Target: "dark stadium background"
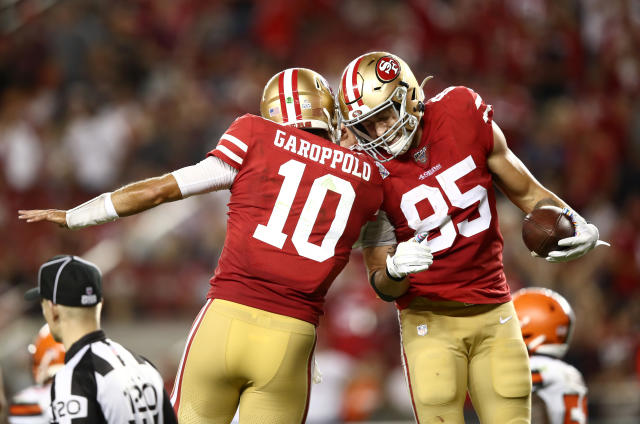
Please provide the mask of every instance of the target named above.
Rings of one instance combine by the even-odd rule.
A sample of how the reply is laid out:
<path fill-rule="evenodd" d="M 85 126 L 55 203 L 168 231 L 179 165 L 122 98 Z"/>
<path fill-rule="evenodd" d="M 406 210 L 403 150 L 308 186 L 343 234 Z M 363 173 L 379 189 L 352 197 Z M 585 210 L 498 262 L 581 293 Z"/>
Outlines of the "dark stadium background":
<path fill-rule="evenodd" d="M 17 220 L 17 209 L 72 207 L 100 193 L 138 179 L 155 176 L 199 161 L 238 114 L 257 113 L 261 89 L 271 75 L 288 66 L 310 67 L 325 75 L 334 87 L 349 60 L 369 50 L 389 50 L 406 59 L 420 82 L 427 74 L 436 76 L 425 88 L 428 98 L 450 85 L 466 85 L 476 90 L 493 108 L 512 148 L 536 176 L 595 224 L 611 244 L 569 264 L 551 264 L 531 257 L 520 239 L 522 213 L 506 200 L 500 199 L 500 221 L 505 240 L 504 265 L 512 290 L 531 285 L 551 287 L 566 296 L 576 311 L 577 329 L 567 360 L 583 372 L 589 387 L 591 423 L 638 423 L 640 413 L 640 0 L 438 0 L 382 1 L 338 0 L 259 1 L 149 0 L 0 0 L 0 359 L 8 396 L 31 383 L 26 347 L 43 321 L 37 306 L 22 301 L 23 290 L 34 284 L 40 262 L 58 253 L 73 253 L 93 260 L 105 270 L 105 328 L 113 338 L 152 359 L 160 367 L 170 388 L 186 334 L 204 299 L 225 235 L 227 193 L 202 196 L 102 226 L 72 232 L 45 224 L 28 225 Z M 359 252 L 353 253 L 353 260 L 330 291 L 317 354 L 326 382 L 315 388 L 309 422 L 377 421 L 410 422 L 412 416 L 400 366 L 396 315 L 393 306 L 376 300 L 369 289 Z"/>

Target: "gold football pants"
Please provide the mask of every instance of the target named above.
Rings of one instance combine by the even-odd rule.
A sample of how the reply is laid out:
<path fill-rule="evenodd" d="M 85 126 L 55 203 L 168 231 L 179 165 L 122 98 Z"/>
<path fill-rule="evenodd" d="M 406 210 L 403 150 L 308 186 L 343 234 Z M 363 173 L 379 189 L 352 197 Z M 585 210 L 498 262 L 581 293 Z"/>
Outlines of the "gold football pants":
<path fill-rule="evenodd" d="M 314 347 L 316 339 L 315 326 L 307 322 L 216 298 L 207 302 L 194 322 L 177 375 L 171 399 L 181 424 L 199 423 L 222 424 L 230 423 L 238 407 L 240 420 L 243 424 L 286 423 L 301 423 L 305 420 L 308 407 Z"/>
<path fill-rule="evenodd" d="M 417 297 L 407 309 L 400 311 L 401 332 L 403 348 L 403 358 L 414 409 L 418 423 L 423 424 L 437 423 L 464 424 L 463 411 L 467 390 L 481 422 L 485 424 L 521 424 L 530 422 L 530 404 L 531 378 L 528 355 L 522 337 L 517 316 L 512 302 L 490 305 L 469 305 L 457 302 L 437 302 Z"/>

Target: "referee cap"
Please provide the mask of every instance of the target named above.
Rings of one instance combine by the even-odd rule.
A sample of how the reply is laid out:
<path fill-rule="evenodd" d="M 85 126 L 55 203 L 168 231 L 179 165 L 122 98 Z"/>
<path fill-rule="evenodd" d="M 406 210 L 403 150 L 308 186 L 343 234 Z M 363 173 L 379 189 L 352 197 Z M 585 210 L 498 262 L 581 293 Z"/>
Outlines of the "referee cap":
<path fill-rule="evenodd" d="M 102 278 L 100 270 L 96 265 L 77 256 L 67 255 L 59 255 L 50 259 L 41 265 L 38 274 L 38 286 L 27 291 L 24 295 L 25 300 L 48 299 L 54 303 L 67 306 L 84 307 L 94 306 L 102 300 Z"/>

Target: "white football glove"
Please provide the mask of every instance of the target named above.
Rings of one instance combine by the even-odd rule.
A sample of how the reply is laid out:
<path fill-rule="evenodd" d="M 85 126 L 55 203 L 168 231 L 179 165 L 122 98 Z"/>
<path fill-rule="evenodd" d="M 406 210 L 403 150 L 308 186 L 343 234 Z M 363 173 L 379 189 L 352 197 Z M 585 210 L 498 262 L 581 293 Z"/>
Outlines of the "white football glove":
<path fill-rule="evenodd" d="M 581 257 L 594 248 L 599 245 L 611 246 L 607 242 L 599 240 L 599 232 L 596 226 L 589 223 L 576 212 L 568 208 L 564 208 L 562 212 L 571 219 L 575 228 L 575 235 L 571 237 L 565 238 L 558 241 L 558 246 L 567 247 L 571 247 L 564 250 L 551 251 L 545 259 L 550 262 L 566 262 Z"/>
<path fill-rule="evenodd" d="M 394 256 L 387 256 L 386 264 L 387 272 L 393 279 L 401 280 L 409 274 L 420 272 L 429 268 L 433 261 L 433 256 L 426 240 L 428 232 L 418 234 L 411 239 L 398 244 Z"/>

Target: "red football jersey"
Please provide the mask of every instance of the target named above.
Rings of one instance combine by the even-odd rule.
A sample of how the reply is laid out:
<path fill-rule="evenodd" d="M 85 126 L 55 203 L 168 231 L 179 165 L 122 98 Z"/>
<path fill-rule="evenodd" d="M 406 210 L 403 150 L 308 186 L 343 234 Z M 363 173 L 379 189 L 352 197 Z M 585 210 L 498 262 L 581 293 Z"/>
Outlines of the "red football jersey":
<path fill-rule="evenodd" d="M 423 131 L 419 145 L 392 161 L 383 163 L 384 208 L 394 226 L 398 242 L 410 239 L 417 232 L 429 231 L 428 241 L 435 259 L 428 270 L 410 276 L 410 290 L 397 301 L 400 308 L 406 307 L 415 296 L 423 296 L 435 300 L 450 300 L 479 304 L 507 302 L 511 298 L 503 270 L 502 257 L 503 239 L 499 229 L 492 178 L 487 166 L 487 158 L 493 148 L 492 108 L 484 103 L 479 95 L 465 87 L 450 87 L 428 101 L 421 124 Z"/>
<path fill-rule="evenodd" d="M 222 136 L 216 148 L 208 154 L 221 159 L 239 171 L 232 185 L 225 244 L 208 293 L 208 298 L 220 298 L 307 321 L 317 325 L 327 289 L 348 261 L 350 252 L 363 224 L 374 218 L 382 202 L 381 177 L 370 157 L 341 147 L 301 129 L 283 126 L 253 115 L 244 115 L 236 120 Z"/>

